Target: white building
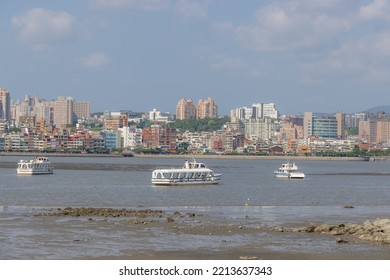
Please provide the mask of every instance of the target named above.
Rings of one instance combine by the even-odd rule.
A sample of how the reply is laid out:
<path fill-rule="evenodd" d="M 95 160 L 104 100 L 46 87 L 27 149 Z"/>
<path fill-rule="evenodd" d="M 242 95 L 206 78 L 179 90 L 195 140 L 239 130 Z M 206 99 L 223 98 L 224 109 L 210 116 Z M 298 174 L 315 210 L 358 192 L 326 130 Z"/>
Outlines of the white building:
<path fill-rule="evenodd" d="M 244 126 L 244 133 L 247 139 L 251 139 L 253 141 L 263 140 L 265 141 L 269 140 L 273 138 L 275 134 L 275 127 L 273 123 L 272 122 L 271 118 L 265 118 L 261 119 L 254 119 L 246 120 L 243 122 Z"/>
<path fill-rule="evenodd" d="M 125 148 L 135 148 L 142 145 L 142 129 L 131 127 L 124 127 L 119 129 L 121 132 L 122 143 L 123 143 L 122 147 Z"/>
<path fill-rule="evenodd" d="M 253 102 L 252 107 L 242 107 L 234 109 L 232 109 L 230 114 L 232 119 L 246 120 L 253 119 L 260 119 L 265 118 L 278 119 L 279 115 L 279 113 L 274 103 L 254 103 Z"/>

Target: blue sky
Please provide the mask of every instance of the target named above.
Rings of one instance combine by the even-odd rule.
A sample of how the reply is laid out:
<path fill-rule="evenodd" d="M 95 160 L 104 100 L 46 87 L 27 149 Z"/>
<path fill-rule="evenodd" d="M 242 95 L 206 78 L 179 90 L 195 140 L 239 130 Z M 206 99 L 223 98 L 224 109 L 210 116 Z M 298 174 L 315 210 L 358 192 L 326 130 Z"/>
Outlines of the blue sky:
<path fill-rule="evenodd" d="M 26 94 L 50 100 L 59 96 L 71 96 L 78 100 L 92 101 L 92 111 L 117 110 L 149 111 L 154 108 L 163 111 L 175 112 L 175 107 L 179 98 L 205 99 L 210 96 L 218 103 L 220 114 L 228 114 L 231 109 L 256 103 L 274 103 L 283 115 L 308 111 L 332 113 L 338 111 L 349 113 L 362 111 L 378 105 L 390 105 L 390 0 L 316 0 L 264 1 L 244 0 L 93 0 L 41 1 L 1 0 L 0 5 L 0 87 L 8 88 L 14 100 L 22 98 Z"/>

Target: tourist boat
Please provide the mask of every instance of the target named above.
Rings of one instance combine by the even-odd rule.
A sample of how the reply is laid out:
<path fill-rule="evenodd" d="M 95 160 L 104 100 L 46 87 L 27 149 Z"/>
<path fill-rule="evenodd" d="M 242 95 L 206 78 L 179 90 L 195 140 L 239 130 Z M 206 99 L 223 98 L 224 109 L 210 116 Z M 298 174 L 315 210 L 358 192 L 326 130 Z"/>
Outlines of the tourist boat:
<path fill-rule="evenodd" d="M 22 175 L 34 175 L 49 174 L 53 174 L 53 166 L 49 159 L 45 157 L 38 157 L 32 160 L 20 160 L 18 163 L 17 170 L 17 174 Z"/>
<path fill-rule="evenodd" d="M 288 163 L 281 164 L 283 165 L 277 170 L 273 172 L 277 178 L 296 179 L 303 179 L 305 178 L 305 174 L 299 170 L 296 164 L 288 162 Z"/>
<path fill-rule="evenodd" d="M 161 169 L 157 169 L 152 172 L 152 184 L 157 185 L 195 185 L 214 184 L 218 184 L 223 174 L 216 174 L 203 163 L 197 162 L 194 158 L 190 163 L 186 160 L 183 167 L 179 168 Z"/>

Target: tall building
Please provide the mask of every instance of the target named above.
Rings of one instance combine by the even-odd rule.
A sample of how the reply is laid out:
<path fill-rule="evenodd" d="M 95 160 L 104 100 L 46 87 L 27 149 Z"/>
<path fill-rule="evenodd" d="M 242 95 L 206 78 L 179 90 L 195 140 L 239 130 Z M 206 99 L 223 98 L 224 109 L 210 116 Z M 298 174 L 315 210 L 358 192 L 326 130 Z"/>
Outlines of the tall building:
<path fill-rule="evenodd" d="M 255 103 L 253 104 L 252 105 L 252 112 L 253 110 L 252 118 L 257 119 L 268 117 L 273 119 L 277 119 L 279 116 L 279 114 L 278 109 L 277 111 L 274 103 Z"/>
<path fill-rule="evenodd" d="M 196 115 L 197 119 L 212 118 L 217 118 L 218 116 L 218 108 L 214 100 L 210 97 L 208 99 L 204 100 L 200 99 L 196 108 Z"/>
<path fill-rule="evenodd" d="M 346 115 L 345 117 L 346 127 L 349 128 L 358 128 L 359 126 L 360 121 L 367 121 L 368 117 L 367 113 L 359 113 L 351 115 Z"/>
<path fill-rule="evenodd" d="M 305 112 L 304 117 L 304 138 L 306 139 L 312 136 L 323 138 L 333 138 L 337 139 L 344 131 L 344 127 L 345 123 L 343 120 L 343 114 L 339 112 L 339 115 L 335 116 L 320 116 L 322 117 L 313 116 L 312 112 Z"/>
<path fill-rule="evenodd" d="M 74 116 L 78 119 L 89 119 L 89 118 L 91 114 L 91 106 L 90 102 L 84 101 L 79 101 L 75 100 L 73 103 L 73 108 Z"/>
<path fill-rule="evenodd" d="M 264 141 L 271 140 L 273 136 L 275 133 L 275 127 L 273 123 L 272 122 L 271 118 L 265 118 L 261 119 L 253 119 L 245 120 L 244 123 L 244 133 L 248 139 L 250 139 L 253 141 Z"/>
<path fill-rule="evenodd" d="M 304 115 L 304 125 L 303 123 L 304 129 L 304 139 L 306 139 L 312 136 L 312 126 L 313 116 L 312 112 L 305 112 Z"/>
<path fill-rule="evenodd" d="M 187 100 L 183 98 L 184 99 L 179 100 L 176 107 L 176 119 L 182 120 L 187 119 L 195 119 L 196 117 L 196 108 L 192 100 L 193 99 L 187 99 Z"/>
<path fill-rule="evenodd" d="M 237 118 L 241 120 L 256 119 L 269 118 L 274 119 L 278 119 L 279 117 L 279 112 L 276 108 L 275 104 L 273 103 L 254 103 L 253 102 L 252 107 L 243 107 L 231 110 L 231 117 L 233 118 Z"/>
<path fill-rule="evenodd" d="M 390 144 L 390 119 L 382 119 L 377 122 L 377 129 L 376 142 L 379 143 L 386 143 L 387 145 Z"/>
<path fill-rule="evenodd" d="M 338 112 L 337 114 L 336 112 L 337 130 L 337 135 L 338 139 L 345 139 L 346 137 L 345 129 L 346 125 L 345 120 L 345 114 L 340 112 Z"/>
<path fill-rule="evenodd" d="M 10 102 L 10 93 L 4 88 L 0 88 L 0 119 L 2 119 L 8 122 L 10 121 L 10 111 L 11 107 Z"/>
<path fill-rule="evenodd" d="M 75 122 L 74 121 L 73 108 L 74 102 L 73 98 L 60 96 L 54 103 L 54 125 L 57 127 L 61 127 L 71 125 Z"/>

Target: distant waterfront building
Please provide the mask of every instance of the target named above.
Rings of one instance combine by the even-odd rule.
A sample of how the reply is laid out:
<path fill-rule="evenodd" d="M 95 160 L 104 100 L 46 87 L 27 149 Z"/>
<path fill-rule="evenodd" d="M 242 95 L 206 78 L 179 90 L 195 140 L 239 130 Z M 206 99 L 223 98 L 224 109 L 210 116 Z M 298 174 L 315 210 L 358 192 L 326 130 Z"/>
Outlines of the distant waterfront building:
<path fill-rule="evenodd" d="M 10 94 L 5 88 L 0 88 L 0 119 L 2 119 L 8 122 L 10 122 L 11 101 Z"/>
<path fill-rule="evenodd" d="M 253 113 L 252 114 L 252 118 L 257 119 L 268 117 L 273 119 L 277 119 L 279 116 L 279 114 L 278 109 L 277 111 L 274 103 L 255 103 L 253 104 L 252 105 L 252 109 Z"/>
<path fill-rule="evenodd" d="M 218 107 L 214 100 L 210 97 L 205 100 L 200 99 L 196 107 L 192 99 L 182 99 L 177 103 L 176 110 L 176 119 L 180 120 L 189 119 L 195 119 L 214 118 L 218 118 Z"/>
<path fill-rule="evenodd" d="M 74 101 L 72 97 L 68 97 L 60 96 L 54 103 L 54 125 L 57 127 L 65 127 L 69 125 L 73 125 L 75 121 L 74 115 L 73 111 Z"/>
<path fill-rule="evenodd" d="M 193 99 L 187 99 L 187 100 L 183 98 L 184 99 L 180 99 L 176 107 L 176 119 L 180 120 L 189 119 L 196 119 L 196 108 L 192 100 Z"/>
<path fill-rule="evenodd" d="M 128 125 L 128 116 L 126 112 L 107 112 L 106 114 L 105 112 L 104 123 L 104 128 L 107 130 L 117 130 L 120 128 L 127 127 Z"/>
<path fill-rule="evenodd" d="M 170 128 L 164 127 L 160 125 L 153 125 L 150 127 L 144 128 L 142 131 L 142 136 L 143 142 L 147 148 L 158 148 L 164 150 L 176 150 L 176 128 Z"/>
<path fill-rule="evenodd" d="M 277 119 L 279 118 L 279 112 L 276 108 L 275 104 L 273 103 L 254 103 L 253 102 L 252 107 L 242 107 L 231 110 L 230 114 L 231 118 L 238 118 L 239 120 L 258 119 L 266 118 Z"/>
<path fill-rule="evenodd" d="M 6 132 L 7 126 L 6 122 L 5 120 L 0 118 L 0 138 L 2 135 L 2 133 Z"/>
<path fill-rule="evenodd" d="M 346 129 L 345 118 L 345 114 L 340 112 L 338 112 L 337 114 L 336 112 L 337 130 L 337 138 L 340 139 L 344 139 L 346 138 L 345 127 Z"/>
<path fill-rule="evenodd" d="M 345 118 L 346 127 L 349 128 L 358 128 L 359 126 L 360 121 L 367 121 L 368 117 L 367 113 L 359 113 L 351 115 L 346 115 Z"/>
<path fill-rule="evenodd" d="M 84 120 L 89 119 L 91 114 L 91 103 L 87 101 L 80 101 L 74 100 L 73 105 L 73 111 L 74 115 L 77 120 L 83 119 Z"/>
<path fill-rule="evenodd" d="M 173 120 L 173 116 L 169 113 L 168 112 L 164 113 L 155 109 L 151 110 L 153 111 L 149 111 L 149 120 L 153 122 L 153 121 L 158 122 L 168 122 L 169 120 Z"/>
<path fill-rule="evenodd" d="M 120 132 L 121 130 L 121 137 L 122 147 L 125 148 L 134 148 L 138 147 L 142 145 L 142 129 L 133 126 L 129 127 L 124 127 L 119 129 Z"/>
<path fill-rule="evenodd" d="M 381 112 L 376 113 L 378 114 L 371 114 L 366 121 L 360 121 L 359 126 L 359 138 L 371 144 L 377 144 L 381 143 L 386 145 L 384 146 L 390 146 L 390 115 L 387 115 Z"/>
<path fill-rule="evenodd" d="M 244 135 L 249 139 L 256 142 L 257 141 L 266 141 L 271 140 L 275 133 L 275 127 L 273 123 L 271 118 L 263 118 L 261 119 L 253 119 L 245 120 L 243 121 L 244 127 Z"/>
<path fill-rule="evenodd" d="M 212 118 L 217 118 L 218 116 L 218 108 L 214 100 L 210 97 L 208 99 L 204 100 L 200 99 L 196 108 L 196 117 L 197 119 Z"/>
<path fill-rule="evenodd" d="M 105 147 L 111 150 L 119 148 L 121 148 L 121 132 L 118 130 L 115 131 L 111 130 L 106 130 L 102 132 L 102 133 L 105 145 Z"/>
<path fill-rule="evenodd" d="M 336 139 L 345 137 L 344 129 L 345 123 L 344 118 L 344 114 L 340 113 L 337 113 L 336 116 L 324 116 L 316 117 L 318 116 L 313 116 L 312 112 L 305 112 L 304 117 L 304 138 L 306 139 L 312 136 L 323 138 L 334 138 Z"/>

